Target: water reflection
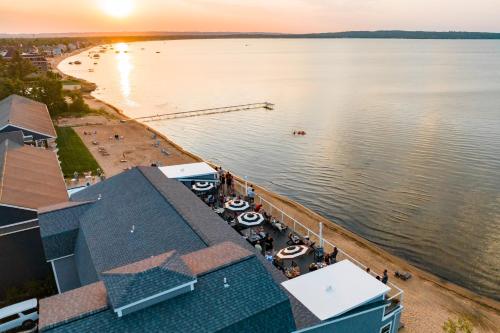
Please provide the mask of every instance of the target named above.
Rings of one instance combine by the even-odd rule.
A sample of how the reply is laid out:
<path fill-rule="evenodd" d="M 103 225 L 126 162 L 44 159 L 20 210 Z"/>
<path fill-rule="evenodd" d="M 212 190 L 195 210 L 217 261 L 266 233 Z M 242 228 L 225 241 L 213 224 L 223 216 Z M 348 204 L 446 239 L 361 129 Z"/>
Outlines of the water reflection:
<path fill-rule="evenodd" d="M 123 96 L 127 104 L 131 105 L 136 104 L 130 100 L 131 90 L 130 78 L 130 74 L 133 68 L 130 58 L 129 54 L 127 53 L 129 49 L 128 44 L 124 43 L 119 43 L 114 46 L 118 53 L 116 55 L 117 65 L 118 71 L 120 78 L 120 89 Z"/>

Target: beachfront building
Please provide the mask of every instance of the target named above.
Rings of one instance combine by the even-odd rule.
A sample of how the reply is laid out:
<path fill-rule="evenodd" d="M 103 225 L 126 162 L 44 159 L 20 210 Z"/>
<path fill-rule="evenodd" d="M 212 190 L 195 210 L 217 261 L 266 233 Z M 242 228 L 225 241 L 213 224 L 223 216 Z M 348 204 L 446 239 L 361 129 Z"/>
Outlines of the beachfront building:
<path fill-rule="evenodd" d="M 162 173 L 168 178 L 178 180 L 186 184 L 196 181 L 211 182 L 218 182 L 218 175 L 217 171 L 213 168 L 206 162 L 198 162 L 196 163 L 192 163 L 175 165 L 165 166 L 159 168 Z"/>
<path fill-rule="evenodd" d="M 386 300 L 390 288 L 347 259 L 287 281 L 282 284 L 285 288 L 289 292 L 312 312 L 321 321 L 310 327 L 298 331 L 300 332 L 323 333 L 329 332 L 342 333 L 396 333 L 399 329 L 401 312 L 403 308 L 401 304 L 394 304 Z"/>
<path fill-rule="evenodd" d="M 184 332 L 293 332 L 296 328 L 292 308 L 309 311 L 298 304 L 293 305 L 279 283 L 283 281 L 282 276 L 223 220 L 201 201 L 185 186 L 176 180 L 167 178 L 157 167 L 139 167 L 115 176 L 72 195 L 70 203 L 47 208 L 39 216 L 42 239 L 47 259 L 51 264 L 60 294 L 41 300 L 39 311 L 41 332 L 85 331 L 90 332 L 143 332 L 147 331 Z"/>
<path fill-rule="evenodd" d="M 56 278 L 59 294 L 40 301 L 40 332 L 90 331 L 255 332 L 280 332 L 397 333 L 402 305 L 386 300 L 390 288 L 348 260 L 343 261 L 289 280 L 244 238 L 176 178 L 166 177 L 164 169 L 149 167 L 139 167 L 110 178 L 72 195 L 70 202 L 45 208 L 39 213 L 40 228 L 45 254 Z"/>
<path fill-rule="evenodd" d="M 46 105 L 28 98 L 20 96 L 14 94 L 0 101 L 0 133 L 19 131 L 23 132 L 25 142 L 33 144 L 38 147 L 55 147 L 55 140 L 57 136 L 55 129 Z"/>
<path fill-rule="evenodd" d="M 40 280 L 50 276 L 50 269 L 45 260 L 38 225 L 37 211 L 41 207 L 67 201 L 68 197 L 66 188 L 56 153 L 52 151 L 31 146 L 24 144 L 24 136 L 21 131 L 0 133 L 0 266 L 2 270 L 0 277 L 0 298 L 7 289 L 14 287 L 18 287 L 31 280 Z"/>

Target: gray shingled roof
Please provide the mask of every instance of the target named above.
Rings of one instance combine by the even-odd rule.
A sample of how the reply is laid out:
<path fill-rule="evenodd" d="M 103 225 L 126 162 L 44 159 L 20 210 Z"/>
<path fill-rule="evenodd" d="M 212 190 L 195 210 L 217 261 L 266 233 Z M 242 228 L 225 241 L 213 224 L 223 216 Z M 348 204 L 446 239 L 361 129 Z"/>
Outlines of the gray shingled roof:
<path fill-rule="evenodd" d="M 106 287 L 111 305 L 115 310 L 121 307 L 171 289 L 187 283 L 195 281 L 196 277 L 191 273 L 189 269 L 179 257 L 175 254 L 168 257 L 165 262 L 157 266 L 138 273 L 115 273 L 107 272 L 101 275 Z"/>
<path fill-rule="evenodd" d="M 70 321 L 60 326 L 42 329 L 42 332 L 63 332 L 67 333 L 78 332 L 178 332 L 188 333 L 193 332 L 199 333 L 214 332 L 248 332 L 287 333 L 295 330 L 293 318 L 290 314 L 290 305 L 286 296 L 270 277 L 268 272 L 254 256 L 250 258 L 199 277 L 194 290 L 166 301 L 119 318 L 111 309 L 95 313 L 90 316 Z M 224 287 L 223 278 L 227 279 L 229 287 Z"/>
<path fill-rule="evenodd" d="M 92 186 L 74 195 L 71 199 L 79 201 L 96 200 L 101 194 L 101 199 L 92 204 L 88 210 L 79 216 L 80 228 L 75 255 L 75 261 L 80 270 L 80 280 L 85 284 L 97 281 L 103 272 L 170 251 L 175 250 L 180 255 L 225 242 L 230 241 L 255 254 L 256 250 L 233 229 L 198 198 L 186 186 L 175 180 L 166 178 L 157 168 L 140 167 L 113 177 L 101 183 Z M 288 294 L 298 328 L 320 321 L 299 302 Z M 287 294 L 277 285 L 287 279 L 259 254 L 254 259 L 272 275 L 276 287 L 280 290 L 282 295 Z M 137 313 L 128 315 L 120 319 L 138 315 Z M 150 309 L 144 309 L 139 313 L 147 313 Z M 113 325 L 109 323 L 104 326 L 108 329 Z"/>
<path fill-rule="evenodd" d="M 80 201 L 97 199 L 100 195 L 102 199 L 97 201 L 79 217 L 81 231 L 84 235 L 94 267 L 99 274 L 108 270 L 172 250 L 176 250 L 178 254 L 188 253 L 206 247 L 205 243 L 197 236 L 176 211 L 144 177 L 138 169 L 133 169 L 90 187 L 73 195 L 71 199 Z"/>

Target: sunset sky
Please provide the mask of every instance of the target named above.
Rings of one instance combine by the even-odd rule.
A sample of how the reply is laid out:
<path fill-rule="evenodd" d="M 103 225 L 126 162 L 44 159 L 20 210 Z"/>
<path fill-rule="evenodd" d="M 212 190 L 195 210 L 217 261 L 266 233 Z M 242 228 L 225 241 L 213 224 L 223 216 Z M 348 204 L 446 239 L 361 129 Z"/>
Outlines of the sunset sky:
<path fill-rule="evenodd" d="M 446 31 L 451 30 L 500 32 L 500 0 L 292 0 L 17 0 L 13 1 L 3 0 L 0 3 L 0 33 L 82 32 L 115 31 L 236 31 L 259 32 L 288 32 L 292 33 L 390 29 L 415 30 L 433 30 Z"/>

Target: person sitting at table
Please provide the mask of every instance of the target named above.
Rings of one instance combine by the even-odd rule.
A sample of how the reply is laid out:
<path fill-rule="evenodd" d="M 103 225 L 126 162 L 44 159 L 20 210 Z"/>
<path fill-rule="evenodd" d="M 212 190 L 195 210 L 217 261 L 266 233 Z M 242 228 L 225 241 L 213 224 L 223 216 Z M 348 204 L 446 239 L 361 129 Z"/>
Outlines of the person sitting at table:
<path fill-rule="evenodd" d="M 313 243 L 313 241 L 312 243 L 309 236 L 305 236 L 303 240 L 304 245 L 309 246 Z"/>
<path fill-rule="evenodd" d="M 330 255 L 329 253 L 326 253 L 324 257 L 324 261 L 326 265 L 330 265 L 331 264 L 331 260 Z"/>
<path fill-rule="evenodd" d="M 273 237 L 272 239 L 271 235 L 267 235 L 267 236 L 264 242 L 265 242 L 265 245 L 266 251 L 273 251 L 274 247 L 273 241 L 274 243 Z"/>
<path fill-rule="evenodd" d="M 284 273 L 284 264 L 283 260 L 275 256 L 272 262 L 275 267 L 279 270 L 283 271 Z"/>
<path fill-rule="evenodd" d="M 338 250 L 337 247 L 334 247 L 333 251 L 330 255 L 330 260 L 332 263 L 336 263 L 337 261 Z"/>
<path fill-rule="evenodd" d="M 316 263 L 311 263 L 309 266 L 309 272 L 310 272 L 314 271 L 318 269 L 318 267 Z"/>
<path fill-rule="evenodd" d="M 258 250 L 258 252 L 262 254 L 263 250 L 262 245 L 261 247 L 260 241 L 257 241 L 254 247 Z"/>
<path fill-rule="evenodd" d="M 300 267 L 293 261 L 292 260 L 292 264 L 290 272 L 291 278 L 293 278 L 299 276 L 300 276 L 301 272 L 300 271 Z"/>

